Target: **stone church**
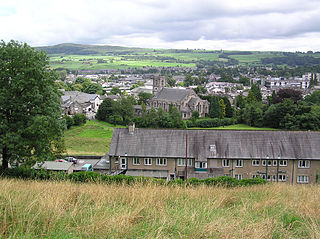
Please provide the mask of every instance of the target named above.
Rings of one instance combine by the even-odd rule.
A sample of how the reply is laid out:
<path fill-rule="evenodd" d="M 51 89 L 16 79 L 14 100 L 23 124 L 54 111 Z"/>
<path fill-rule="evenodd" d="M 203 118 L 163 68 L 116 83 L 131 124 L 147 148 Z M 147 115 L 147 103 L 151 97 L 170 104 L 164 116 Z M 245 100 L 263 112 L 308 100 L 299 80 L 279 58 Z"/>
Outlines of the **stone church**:
<path fill-rule="evenodd" d="M 164 109 L 165 112 L 169 112 L 170 105 L 176 106 L 181 113 L 183 119 L 188 119 L 192 117 L 192 111 L 198 111 L 200 117 L 205 117 L 205 115 L 209 113 L 209 102 L 205 100 L 200 99 L 200 98 L 192 89 L 172 88 L 167 88 L 166 86 L 167 82 L 167 78 L 165 76 L 161 76 L 155 75 L 157 76 L 153 76 L 153 96 L 149 103 L 150 107 L 153 107 L 157 109 L 160 107 Z"/>

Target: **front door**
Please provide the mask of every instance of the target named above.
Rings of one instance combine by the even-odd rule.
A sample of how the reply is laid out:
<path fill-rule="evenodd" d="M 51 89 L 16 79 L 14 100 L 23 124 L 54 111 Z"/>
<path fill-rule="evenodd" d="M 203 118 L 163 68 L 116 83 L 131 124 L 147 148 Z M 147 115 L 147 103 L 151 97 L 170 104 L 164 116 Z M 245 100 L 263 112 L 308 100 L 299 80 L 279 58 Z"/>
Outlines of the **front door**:
<path fill-rule="evenodd" d="M 123 169 L 127 169 L 127 158 L 121 158 L 120 161 L 120 168 Z"/>

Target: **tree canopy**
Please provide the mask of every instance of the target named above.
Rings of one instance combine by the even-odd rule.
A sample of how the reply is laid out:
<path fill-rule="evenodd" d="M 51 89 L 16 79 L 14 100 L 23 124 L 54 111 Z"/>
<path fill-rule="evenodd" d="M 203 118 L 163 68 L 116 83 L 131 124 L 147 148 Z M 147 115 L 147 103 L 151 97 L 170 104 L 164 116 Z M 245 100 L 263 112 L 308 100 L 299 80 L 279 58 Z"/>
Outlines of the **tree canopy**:
<path fill-rule="evenodd" d="M 60 97 L 54 83 L 58 78 L 56 74 L 48 70 L 48 59 L 46 53 L 37 51 L 26 44 L 13 41 L 6 43 L 3 40 L 0 44 L 0 143 L 0 149 L 3 159 L 2 163 L 3 167 L 8 167 L 8 162 L 19 160 L 37 159 L 38 160 L 53 159 L 56 153 L 60 153 L 64 148 L 62 137 L 65 126 L 65 120 L 61 116 Z"/>

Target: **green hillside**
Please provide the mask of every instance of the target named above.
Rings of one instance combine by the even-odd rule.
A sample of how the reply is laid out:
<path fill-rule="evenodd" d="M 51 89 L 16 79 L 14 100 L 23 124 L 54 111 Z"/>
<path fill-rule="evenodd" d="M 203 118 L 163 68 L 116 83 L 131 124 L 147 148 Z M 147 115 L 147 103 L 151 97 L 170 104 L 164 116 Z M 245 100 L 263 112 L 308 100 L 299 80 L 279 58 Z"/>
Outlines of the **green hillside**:
<path fill-rule="evenodd" d="M 218 50 L 214 51 L 210 50 L 192 49 L 159 49 L 137 48 L 113 46 L 101 45 L 84 45 L 67 43 L 53 46 L 39 47 L 36 49 L 46 51 L 50 58 L 50 65 L 52 69 L 85 70 L 122 69 L 128 69 L 150 67 L 192 67 L 201 66 L 206 67 L 216 65 L 268 65 L 272 64 L 293 66 L 310 65 L 320 65 L 320 53 L 312 53 L 314 52 L 302 53 L 274 52 L 270 51 L 232 51 Z"/>

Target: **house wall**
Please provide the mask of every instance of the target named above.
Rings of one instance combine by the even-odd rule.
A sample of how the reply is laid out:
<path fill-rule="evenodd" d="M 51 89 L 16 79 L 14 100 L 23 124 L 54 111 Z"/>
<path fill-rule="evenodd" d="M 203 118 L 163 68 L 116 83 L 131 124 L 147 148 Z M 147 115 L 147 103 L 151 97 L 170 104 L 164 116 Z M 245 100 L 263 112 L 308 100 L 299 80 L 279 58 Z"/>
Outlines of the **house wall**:
<path fill-rule="evenodd" d="M 213 175 L 222 175 L 234 177 L 239 174 L 243 178 L 249 178 L 260 177 L 272 182 L 277 182 L 277 169 L 279 177 L 285 177 L 284 181 L 278 178 L 278 182 L 292 184 L 304 184 L 297 181 L 298 176 L 308 176 L 308 183 L 312 184 L 320 182 L 320 161 L 314 160 L 309 160 L 309 168 L 298 168 L 299 160 L 287 160 L 287 166 L 276 166 L 280 162 L 277 160 L 269 159 L 272 166 L 267 167 L 262 164 L 262 160 L 259 160 L 259 166 L 253 166 L 253 160 L 249 159 L 243 159 L 242 167 L 236 167 L 236 159 L 229 159 L 229 167 L 223 166 L 223 159 L 208 159 L 208 168 L 206 172 L 197 172 L 195 169 L 195 161 L 193 158 L 192 162 L 192 166 L 188 166 L 188 177 L 192 177 L 203 178 L 210 177 L 212 169 L 223 170 L 217 174 L 213 172 Z M 152 165 L 145 165 L 143 156 L 140 159 L 140 165 L 133 165 L 133 157 L 128 157 L 127 167 L 128 169 L 151 170 L 168 170 L 170 174 L 174 174 L 174 178 L 184 177 L 185 170 L 185 166 L 178 166 L 177 158 L 167 158 L 167 164 L 164 166 L 156 165 L 156 158 L 152 158 Z M 111 157 L 110 164 L 111 162 L 111 170 L 115 171 L 120 169 L 120 159 L 119 163 L 115 163 L 115 157 Z M 266 178 L 266 169 L 268 173 L 268 178 Z"/>
<path fill-rule="evenodd" d="M 262 160 L 260 160 L 259 166 L 253 166 L 252 160 L 247 159 L 243 160 L 243 167 L 236 167 L 236 160 L 230 160 L 230 167 L 223 167 L 222 163 L 223 159 L 211 159 L 209 164 L 216 163 L 217 167 L 222 167 L 223 169 L 224 175 L 235 177 L 235 175 L 242 175 L 243 178 L 252 178 L 256 176 L 260 177 L 265 178 L 265 174 L 267 170 L 269 176 L 268 181 L 272 181 L 277 182 L 277 170 L 279 170 L 278 175 L 286 175 L 286 183 L 294 184 L 298 184 L 297 179 L 298 176 L 309 176 L 309 183 L 317 183 L 317 178 L 318 176 L 320 181 L 320 161 L 314 160 L 309 160 L 310 164 L 309 168 L 299 168 L 298 163 L 299 165 L 299 160 L 287 160 L 287 166 L 275 166 L 278 162 L 278 160 L 271 160 L 273 165 L 267 167 L 262 165 Z"/>

